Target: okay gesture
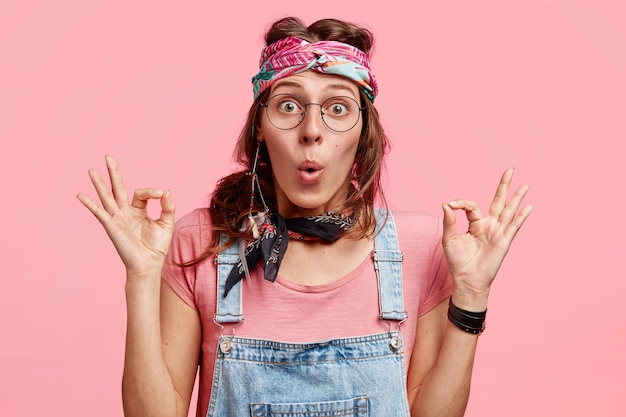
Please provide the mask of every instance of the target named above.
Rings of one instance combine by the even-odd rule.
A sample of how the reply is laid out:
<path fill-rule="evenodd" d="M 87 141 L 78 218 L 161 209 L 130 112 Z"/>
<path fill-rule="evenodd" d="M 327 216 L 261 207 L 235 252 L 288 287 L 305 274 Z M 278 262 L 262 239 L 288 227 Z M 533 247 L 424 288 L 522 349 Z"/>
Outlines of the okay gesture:
<path fill-rule="evenodd" d="M 490 287 L 506 255 L 515 236 L 532 210 L 532 205 L 527 205 L 519 210 L 522 201 L 529 189 L 528 184 L 521 185 L 509 200 L 509 190 L 513 176 L 514 169 L 510 168 L 502 176 L 488 214 L 485 218 L 474 201 L 460 199 L 443 204 L 444 217 L 442 242 L 448 266 L 454 281 L 453 299 L 455 304 L 462 308 L 475 311 L 486 308 L 486 302 Z M 469 223 L 467 232 L 462 234 L 457 233 L 455 210 L 464 210 Z"/>
<path fill-rule="evenodd" d="M 151 275 L 160 276 L 161 269 L 169 248 L 174 228 L 174 218 L 175 208 L 169 192 L 152 188 L 144 188 L 136 190 L 131 201 L 129 201 L 126 189 L 116 162 L 111 156 L 106 156 L 106 163 L 111 185 L 110 189 L 96 170 L 90 170 L 89 175 L 100 200 L 101 206 L 86 195 L 81 192 L 77 197 L 93 214 L 103 226 L 114 245 L 126 267 L 128 275 L 140 276 Z M 147 212 L 147 206 L 150 199 L 160 200 L 161 212 L 160 218 L 154 219 L 150 218 Z"/>

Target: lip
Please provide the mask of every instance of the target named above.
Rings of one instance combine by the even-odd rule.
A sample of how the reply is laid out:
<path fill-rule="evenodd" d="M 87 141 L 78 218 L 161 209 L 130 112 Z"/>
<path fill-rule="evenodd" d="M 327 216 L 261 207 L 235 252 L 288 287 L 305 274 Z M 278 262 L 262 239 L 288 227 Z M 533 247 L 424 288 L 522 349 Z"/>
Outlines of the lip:
<path fill-rule="evenodd" d="M 305 184 L 310 185 L 314 184 L 318 182 L 323 172 L 322 166 L 318 163 L 314 161 L 306 161 L 298 166 L 298 172 L 300 180 Z"/>

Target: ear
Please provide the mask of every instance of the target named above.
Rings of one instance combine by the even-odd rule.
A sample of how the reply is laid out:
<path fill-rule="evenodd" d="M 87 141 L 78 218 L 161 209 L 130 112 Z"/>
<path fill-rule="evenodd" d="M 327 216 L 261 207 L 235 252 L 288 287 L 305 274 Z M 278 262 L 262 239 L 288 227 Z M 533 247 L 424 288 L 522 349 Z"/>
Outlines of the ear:
<path fill-rule="evenodd" d="M 253 129 L 252 136 L 255 137 L 258 142 L 264 142 L 265 140 L 261 121 L 259 119 L 259 114 L 258 111 L 254 118 L 253 123 Z"/>

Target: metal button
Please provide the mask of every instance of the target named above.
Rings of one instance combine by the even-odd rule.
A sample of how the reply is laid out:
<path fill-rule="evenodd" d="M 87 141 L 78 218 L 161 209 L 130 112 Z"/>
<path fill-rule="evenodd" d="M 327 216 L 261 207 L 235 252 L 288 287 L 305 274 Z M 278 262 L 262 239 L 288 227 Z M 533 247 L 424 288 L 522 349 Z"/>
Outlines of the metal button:
<path fill-rule="evenodd" d="M 224 354 L 228 354 L 231 352 L 232 348 L 232 344 L 230 340 L 226 339 L 225 339 L 220 342 L 220 349 Z"/>
<path fill-rule="evenodd" d="M 390 348 L 393 352 L 397 352 L 401 349 L 402 345 L 400 338 L 396 336 L 393 336 L 391 339 L 390 344 Z"/>

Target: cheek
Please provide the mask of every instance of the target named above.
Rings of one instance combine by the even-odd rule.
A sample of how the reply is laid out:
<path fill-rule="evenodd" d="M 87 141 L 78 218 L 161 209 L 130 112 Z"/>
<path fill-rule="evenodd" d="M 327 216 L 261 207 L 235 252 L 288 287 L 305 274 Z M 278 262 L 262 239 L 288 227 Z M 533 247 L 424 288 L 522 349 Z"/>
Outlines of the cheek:
<path fill-rule="evenodd" d="M 345 171 L 351 171 L 356 161 L 357 144 L 350 145 L 352 146 L 342 147 L 341 145 L 337 145 L 334 150 L 335 154 L 335 161 L 337 165 L 342 167 Z"/>
<path fill-rule="evenodd" d="M 291 152 L 285 141 L 277 141 L 276 138 L 271 137 L 267 137 L 265 142 L 272 167 L 274 171 L 279 170 L 283 167 L 287 165 L 291 159 Z"/>
<path fill-rule="evenodd" d="M 350 155 L 353 159 L 356 158 L 356 155 L 359 148 L 360 140 L 360 135 L 357 136 L 353 137 L 352 136 L 350 143 L 350 145 L 346 151 L 346 153 Z"/>

